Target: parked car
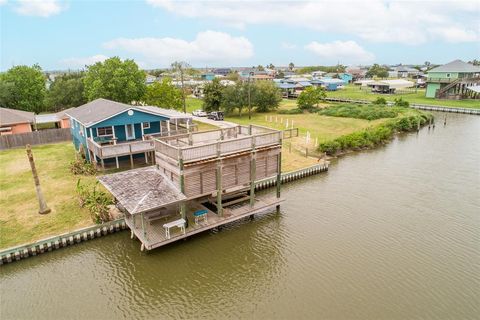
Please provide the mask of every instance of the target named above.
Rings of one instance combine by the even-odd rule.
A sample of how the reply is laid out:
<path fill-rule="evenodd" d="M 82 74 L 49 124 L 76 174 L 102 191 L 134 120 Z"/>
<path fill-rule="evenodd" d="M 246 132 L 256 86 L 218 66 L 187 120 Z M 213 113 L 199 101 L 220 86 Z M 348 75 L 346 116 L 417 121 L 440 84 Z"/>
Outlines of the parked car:
<path fill-rule="evenodd" d="M 212 119 L 217 121 L 222 120 L 224 120 L 224 112 L 218 111 L 213 111 L 208 114 L 208 119 Z"/>
<path fill-rule="evenodd" d="M 207 117 L 207 113 L 205 111 L 198 109 L 200 110 L 196 110 L 192 112 L 193 117 L 194 116 L 203 117 Z"/>

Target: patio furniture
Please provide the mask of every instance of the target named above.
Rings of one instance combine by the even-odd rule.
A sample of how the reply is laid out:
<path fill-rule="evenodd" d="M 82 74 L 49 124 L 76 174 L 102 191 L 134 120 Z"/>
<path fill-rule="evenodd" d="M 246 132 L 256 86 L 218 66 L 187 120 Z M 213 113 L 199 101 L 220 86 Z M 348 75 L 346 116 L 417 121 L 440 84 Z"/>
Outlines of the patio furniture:
<path fill-rule="evenodd" d="M 180 228 L 184 235 L 185 233 L 185 226 L 186 222 L 185 219 L 182 218 L 165 224 L 163 226 L 165 230 L 167 240 L 168 239 L 170 239 L 170 229 L 174 227 L 176 227 Z"/>
<path fill-rule="evenodd" d="M 203 217 L 203 221 L 208 222 L 207 215 L 208 215 L 208 211 L 204 209 L 203 210 L 199 210 L 194 212 L 195 223 L 198 224 L 201 217 L 202 219 Z"/>

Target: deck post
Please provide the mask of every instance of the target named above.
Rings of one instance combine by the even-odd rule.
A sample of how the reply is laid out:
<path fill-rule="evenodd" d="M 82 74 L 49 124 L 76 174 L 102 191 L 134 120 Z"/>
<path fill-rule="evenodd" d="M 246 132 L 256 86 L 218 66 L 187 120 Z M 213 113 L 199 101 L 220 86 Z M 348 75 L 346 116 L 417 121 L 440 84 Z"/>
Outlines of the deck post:
<path fill-rule="evenodd" d="M 255 145 L 255 141 L 256 140 L 252 139 L 252 148 L 250 166 L 250 207 L 253 207 L 255 202 L 255 190 L 256 170 L 256 156 Z"/>
<path fill-rule="evenodd" d="M 222 166 L 221 157 L 220 159 L 221 154 L 220 143 L 217 143 L 217 160 L 216 177 L 217 197 L 217 212 L 220 217 L 223 217 L 222 196 Z"/>
<path fill-rule="evenodd" d="M 280 198 L 281 194 L 281 162 L 282 152 L 281 147 L 280 149 L 277 160 L 277 170 L 276 189 L 276 195 L 277 199 Z M 280 211 L 280 205 L 277 205 L 276 208 L 276 212 L 279 213 Z M 280 135 L 280 145 L 282 145 L 282 138 Z"/>
<path fill-rule="evenodd" d="M 185 186 L 184 167 L 182 150 L 180 148 L 179 150 L 179 157 L 178 155 L 179 160 L 179 164 L 180 176 L 179 175 L 180 183 L 180 190 L 182 194 L 185 194 Z M 182 218 L 185 219 L 186 223 L 186 228 L 188 228 L 188 221 L 186 215 L 186 206 L 185 202 L 181 202 L 180 207 L 180 213 Z"/>
<path fill-rule="evenodd" d="M 119 169 L 119 162 L 118 157 L 115 157 L 116 163 L 116 168 Z"/>
<path fill-rule="evenodd" d="M 131 143 L 129 146 L 130 156 L 130 160 L 132 170 L 134 167 L 133 156 L 131 148 Z"/>
<path fill-rule="evenodd" d="M 145 225 L 144 214 L 142 211 L 141 215 L 142 229 L 142 230 L 145 240 L 146 238 L 146 232 Z"/>
<path fill-rule="evenodd" d="M 101 161 L 102 171 L 105 171 L 105 166 L 103 157 L 102 156 Z"/>

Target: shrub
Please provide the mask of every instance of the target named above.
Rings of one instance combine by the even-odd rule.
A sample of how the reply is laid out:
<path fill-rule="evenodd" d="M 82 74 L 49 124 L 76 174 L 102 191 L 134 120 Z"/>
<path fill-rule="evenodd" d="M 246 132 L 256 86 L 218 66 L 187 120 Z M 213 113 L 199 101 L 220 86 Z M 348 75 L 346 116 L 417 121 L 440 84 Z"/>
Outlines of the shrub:
<path fill-rule="evenodd" d="M 384 118 L 395 118 L 402 110 L 399 108 L 385 108 L 384 106 L 376 105 L 363 105 L 343 104 L 335 105 L 318 111 L 319 114 L 328 116 L 353 118 L 369 120 L 374 120 Z"/>
<path fill-rule="evenodd" d="M 399 99 L 394 99 L 395 103 L 394 105 L 398 107 L 409 107 L 409 102 L 404 100 L 400 97 Z"/>
<path fill-rule="evenodd" d="M 377 97 L 375 101 L 373 101 L 373 104 L 378 105 L 386 105 L 387 103 L 386 99 L 382 97 Z"/>
<path fill-rule="evenodd" d="M 97 190 L 98 180 L 91 191 L 87 185 L 82 185 L 80 179 L 78 179 L 77 184 L 77 192 L 79 196 L 80 206 L 85 207 L 89 210 L 92 220 L 97 224 L 106 222 L 110 220 L 108 205 L 112 204 L 113 202 L 110 196 L 103 191 Z"/>
<path fill-rule="evenodd" d="M 97 172 L 95 165 L 92 164 L 88 162 L 84 159 L 82 158 L 78 158 L 71 162 L 70 163 L 70 171 L 75 175 L 95 175 Z"/>

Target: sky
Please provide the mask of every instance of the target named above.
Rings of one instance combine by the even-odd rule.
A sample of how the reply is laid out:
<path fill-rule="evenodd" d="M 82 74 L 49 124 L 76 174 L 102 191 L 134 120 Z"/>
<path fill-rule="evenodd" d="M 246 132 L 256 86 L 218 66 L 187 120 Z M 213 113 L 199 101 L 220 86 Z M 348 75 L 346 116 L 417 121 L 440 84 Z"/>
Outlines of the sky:
<path fill-rule="evenodd" d="M 341 0 L 323 1 L 228 1 L 198 1 L 144 0 L 123 1 L 99 0 L 0 0 L 0 70 L 4 71 L 15 65 L 31 65 L 37 63 L 45 70 L 79 69 L 112 56 L 133 59 L 143 68 L 149 69 L 167 67 L 174 61 L 186 61 L 195 67 L 246 66 L 273 64 L 277 66 L 285 66 L 292 62 L 296 65 L 366 65 L 374 63 L 387 64 L 422 64 L 426 61 L 441 64 L 457 59 L 466 61 L 480 58 L 480 0 L 430 1 Z"/>

